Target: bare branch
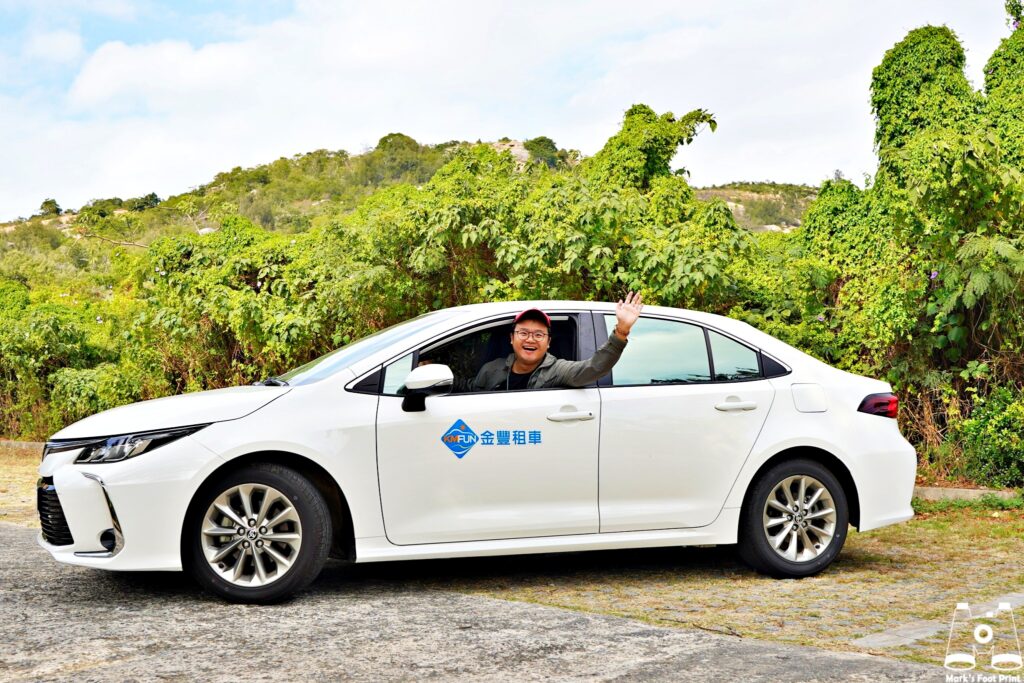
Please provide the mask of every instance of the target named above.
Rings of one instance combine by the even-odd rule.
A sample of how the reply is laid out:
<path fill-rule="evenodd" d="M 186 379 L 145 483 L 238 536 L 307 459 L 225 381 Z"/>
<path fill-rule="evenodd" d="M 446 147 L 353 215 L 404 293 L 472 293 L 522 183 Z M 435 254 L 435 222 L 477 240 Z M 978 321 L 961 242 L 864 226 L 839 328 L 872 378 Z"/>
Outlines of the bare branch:
<path fill-rule="evenodd" d="M 87 233 L 81 233 L 82 238 L 87 238 L 98 239 L 105 242 L 119 246 L 130 246 L 148 249 L 148 245 L 131 242 L 114 240 L 97 234 L 85 232 Z"/>

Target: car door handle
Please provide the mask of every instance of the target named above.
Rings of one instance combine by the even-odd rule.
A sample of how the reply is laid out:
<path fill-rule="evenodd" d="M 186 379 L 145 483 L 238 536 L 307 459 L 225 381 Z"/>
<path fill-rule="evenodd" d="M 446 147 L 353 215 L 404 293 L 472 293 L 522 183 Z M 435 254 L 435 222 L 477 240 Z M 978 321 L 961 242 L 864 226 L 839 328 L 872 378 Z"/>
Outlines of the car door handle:
<path fill-rule="evenodd" d="M 716 410 L 729 412 L 734 411 L 747 411 L 757 409 L 757 403 L 753 401 L 726 401 L 715 405 Z"/>
<path fill-rule="evenodd" d="M 558 412 L 548 415 L 547 419 L 551 421 L 558 422 L 580 421 L 593 420 L 595 416 L 592 411 L 579 411 L 567 412 Z"/>

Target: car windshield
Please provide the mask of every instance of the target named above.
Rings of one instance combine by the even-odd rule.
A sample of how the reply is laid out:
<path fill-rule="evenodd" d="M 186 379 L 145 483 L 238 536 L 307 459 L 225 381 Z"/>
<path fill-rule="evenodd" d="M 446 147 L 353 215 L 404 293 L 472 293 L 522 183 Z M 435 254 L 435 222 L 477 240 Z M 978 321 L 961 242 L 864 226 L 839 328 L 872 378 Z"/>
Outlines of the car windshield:
<path fill-rule="evenodd" d="M 450 317 L 450 313 L 442 311 L 424 314 L 405 322 L 394 325 L 374 333 L 348 345 L 340 348 L 277 377 L 291 385 L 304 385 L 321 380 L 375 353 L 391 344 L 411 336 L 426 328 Z"/>

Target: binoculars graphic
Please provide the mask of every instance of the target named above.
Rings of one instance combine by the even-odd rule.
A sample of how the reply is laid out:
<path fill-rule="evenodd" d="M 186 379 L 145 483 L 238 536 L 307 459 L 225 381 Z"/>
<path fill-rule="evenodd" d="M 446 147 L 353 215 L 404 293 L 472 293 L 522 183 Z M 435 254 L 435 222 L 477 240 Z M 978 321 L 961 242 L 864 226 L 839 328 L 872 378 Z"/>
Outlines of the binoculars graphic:
<path fill-rule="evenodd" d="M 971 670 L 980 665 L 998 671 L 1014 671 L 1024 667 L 1019 637 L 1011 604 L 1002 601 L 994 611 L 986 611 L 974 616 L 968 603 L 957 603 L 952 619 L 944 664 L 945 668 L 953 670 Z"/>

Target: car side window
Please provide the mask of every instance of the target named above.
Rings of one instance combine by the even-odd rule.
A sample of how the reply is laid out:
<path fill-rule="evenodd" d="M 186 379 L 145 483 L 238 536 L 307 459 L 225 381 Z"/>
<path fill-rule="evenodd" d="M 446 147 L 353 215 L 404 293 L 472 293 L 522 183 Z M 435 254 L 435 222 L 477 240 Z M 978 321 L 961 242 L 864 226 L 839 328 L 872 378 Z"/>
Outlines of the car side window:
<path fill-rule="evenodd" d="M 619 386 L 707 382 L 711 380 L 710 366 L 704 332 L 701 327 L 683 322 L 641 317 L 630 333 L 628 347 L 612 371 L 612 386 Z M 616 323 L 615 316 L 605 316 L 606 329 L 610 335 Z"/>
<path fill-rule="evenodd" d="M 471 391 L 470 387 L 481 367 L 489 362 L 506 358 L 512 351 L 510 336 L 514 324 L 511 315 L 507 320 L 490 321 L 475 329 L 469 330 L 447 340 L 432 343 L 385 366 L 384 387 L 382 393 L 386 395 L 399 395 L 406 378 L 413 368 L 413 364 L 437 363 L 447 365 L 452 371 L 455 378 L 455 386 L 452 393 L 467 393 Z M 575 314 L 552 314 L 551 338 L 549 352 L 560 359 L 575 360 L 577 356 L 577 320 Z"/>
<path fill-rule="evenodd" d="M 758 352 L 725 336 L 713 331 L 708 330 L 709 337 L 714 367 L 715 381 L 735 381 L 756 378 L 761 376 L 758 360 Z"/>
<path fill-rule="evenodd" d="M 397 395 L 399 390 L 404 384 L 406 378 L 411 371 L 414 355 L 412 352 L 385 366 L 383 394 L 387 395 Z"/>

